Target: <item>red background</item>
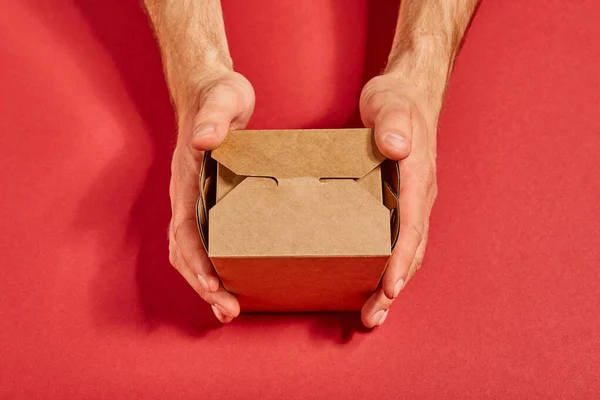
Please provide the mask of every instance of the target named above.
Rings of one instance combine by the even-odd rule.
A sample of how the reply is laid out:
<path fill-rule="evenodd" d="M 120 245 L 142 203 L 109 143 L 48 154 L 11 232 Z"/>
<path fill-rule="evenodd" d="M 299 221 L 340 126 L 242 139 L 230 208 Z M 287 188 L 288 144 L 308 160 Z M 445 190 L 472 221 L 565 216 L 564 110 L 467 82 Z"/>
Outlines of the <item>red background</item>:
<path fill-rule="evenodd" d="M 21 1 L 3 2 L 0 14 L 0 211 L 0 399 L 135 398 L 382 398 L 593 398 L 600 393 L 597 365 L 600 358 L 599 289 L 600 109 L 600 3 L 593 1 L 484 1 L 475 18 L 453 75 L 439 130 L 439 198 L 433 214 L 430 244 L 425 264 L 395 304 L 385 325 L 371 333 L 360 330 L 357 315 L 280 315 L 244 316 L 229 326 L 219 327 L 206 306 L 168 264 L 166 230 L 169 217 L 168 184 L 174 125 L 157 49 L 137 0 Z M 252 128 L 357 127 L 357 98 L 362 84 L 382 68 L 395 26 L 396 1 L 223 0 L 231 50 L 238 68 L 254 83 L 258 101 Z"/>

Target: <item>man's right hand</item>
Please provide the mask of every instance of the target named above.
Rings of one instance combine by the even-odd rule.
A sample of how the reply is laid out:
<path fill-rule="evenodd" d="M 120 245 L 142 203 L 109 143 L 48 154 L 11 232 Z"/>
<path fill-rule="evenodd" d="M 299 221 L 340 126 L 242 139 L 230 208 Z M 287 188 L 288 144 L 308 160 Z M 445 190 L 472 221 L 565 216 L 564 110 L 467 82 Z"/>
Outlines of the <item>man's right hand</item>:
<path fill-rule="evenodd" d="M 243 129 L 248 122 L 254 109 L 255 97 L 253 87 L 246 78 L 235 72 L 227 71 L 202 81 L 197 92 L 197 105 L 188 115 L 180 115 L 178 140 L 173 156 L 170 189 L 172 216 L 169 228 L 169 242 L 170 262 L 202 298 L 210 304 L 215 315 L 223 324 L 229 322 L 239 315 L 240 309 L 236 298 L 224 289 L 205 251 L 198 232 L 195 209 L 199 193 L 199 175 L 204 151 L 211 150 L 219 146 L 230 129 Z"/>

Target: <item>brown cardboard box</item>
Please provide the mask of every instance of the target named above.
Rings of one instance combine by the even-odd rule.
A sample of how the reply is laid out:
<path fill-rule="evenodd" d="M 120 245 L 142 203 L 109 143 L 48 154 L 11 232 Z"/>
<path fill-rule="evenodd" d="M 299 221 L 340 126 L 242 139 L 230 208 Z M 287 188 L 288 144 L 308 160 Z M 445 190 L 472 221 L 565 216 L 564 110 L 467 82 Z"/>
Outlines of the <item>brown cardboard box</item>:
<path fill-rule="evenodd" d="M 398 205 L 399 174 L 397 163 L 388 160 L 376 149 L 370 129 L 340 129 L 336 130 L 231 131 L 221 146 L 205 156 L 200 178 L 200 193 L 197 210 L 200 233 L 209 256 L 226 289 L 238 297 L 242 311 L 294 311 L 359 310 L 371 293 L 376 289 L 398 235 L 397 209 Z"/>

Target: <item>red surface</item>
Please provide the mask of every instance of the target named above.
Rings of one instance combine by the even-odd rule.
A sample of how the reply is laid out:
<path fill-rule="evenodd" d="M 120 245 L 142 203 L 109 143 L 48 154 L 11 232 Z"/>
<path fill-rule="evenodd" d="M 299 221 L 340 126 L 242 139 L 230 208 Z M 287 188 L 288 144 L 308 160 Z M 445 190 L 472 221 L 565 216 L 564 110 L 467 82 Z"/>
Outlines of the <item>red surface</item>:
<path fill-rule="evenodd" d="M 383 327 L 368 334 L 358 329 L 358 317 L 337 315 L 247 316 L 219 329 L 206 306 L 167 263 L 166 227 L 169 217 L 168 184 L 174 125 L 155 44 L 136 1 L 4 1 L 0 15 L 0 221 L 0 399 L 225 398 L 379 398 L 593 398 L 598 396 L 600 265 L 600 117 L 600 6 L 599 2 L 483 1 L 458 61 L 441 121 L 439 147 L 440 196 L 433 215 L 431 238 L 425 265 L 401 296 Z M 382 67 L 391 38 L 395 16 L 395 1 L 229 1 L 224 1 L 232 52 L 238 66 L 255 84 L 258 102 L 252 128 L 284 128 L 356 126 L 357 97 L 362 83 Z"/>

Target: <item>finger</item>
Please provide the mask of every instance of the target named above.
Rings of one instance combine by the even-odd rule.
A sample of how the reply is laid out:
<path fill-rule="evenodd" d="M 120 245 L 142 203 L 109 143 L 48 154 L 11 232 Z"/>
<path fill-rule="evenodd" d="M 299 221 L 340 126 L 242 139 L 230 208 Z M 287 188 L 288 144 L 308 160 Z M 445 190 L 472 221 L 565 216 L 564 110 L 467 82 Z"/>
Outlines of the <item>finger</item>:
<path fill-rule="evenodd" d="M 198 174 L 193 156 L 182 156 L 180 153 L 178 167 L 174 170 L 177 174 L 176 179 L 171 179 L 171 199 L 175 198 L 176 192 L 178 201 L 172 203 L 173 218 L 170 235 L 171 243 L 179 252 L 184 261 L 196 275 L 198 280 L 206 291 L 213 292 L 219 288 L 219 279 L 207 255 L 198 232 L 195 210 L 198 193 Z"/>
<path fill-rule="evenodd" d="M 395 104 L 391 104 L 381 108 L 375 118 L 374 129 L 374 135 L 377 146 L 383 155 L 392 160 L 400 160 L 406 158 L 410 154 L 413 129 L 411 114 L 411 107 L 407 104 Z"/>
<path fill-rule="evenodd" d="M 221 286 L 217 292 L 208 294 L 205 300 L 210 304 L 214 314 L 221 322 L 225 323 L 229 322 L 240 315 L 240 307 L 237 298 L 232 294 L 228 292 Z"/>
<path fill-rule="evenodd" d="M 238 316 L 240 312 L 239 302 L 237 300 L 234 295 L 226 291 L 222 285 L 214 292 L 207 292 L 198 281 L 194 273 L 186 264 L 182 257 L 178 257 L 181 261 L 178 269 L 180 273 L 188 283 L 200 296 L 206 302 L 211 305 L 213 312 L 220 322 L 225 323 L 229 322 Z"/>
<path fill-rule="evenodd" d="M 388 298 L 393 299 L 397 297 L 404 285 L 407 279 L 409 271 L 419 247 L 423 239 L 426 214 L 426 199 L 427 189 L 425 183 L 409 176 L 401 181 L 400 194 L 400 212 L 400 230 L 397 244 L 391 256 L 385 273 L 382 280 L 382 288 L 384 293 Z"/>
<path fill-rule="evenodd" d="M 234 318 L 238 316 L 240 312 L 239 304 L 235 296 L 225 290 L 221 284 L 203 248 L 200 252 L 191 253 L 182 251 L 179 243 L 178 245 L 175 239 L 170 241 L 177 244 L 174 245 L 175 250 L 170 252 L 173 254 L 171 262 L 185 279 L 188 283 L 204 300 L 210 304 L 216 317 L 223 323 L 229 322 Z M 189 265 L 189 256 L 184 256 L 184 254 L 198 254 L 202 261 L 207 261 L 203 264 L 209 275 L 200 273 Z M 208 284 L 213 278 L 216 282 L 216 288 L 209 286 L 215 283 Z"/>
<path fill-rule="evenodd" d="M 415 256 L 408 273 L 407 274 L 407 278 L 404 283 L 404 286 L 408 282 L 421 267 L 423 263 L 427 245 L 428 241 L 428 232 L 429 228 L 428 223 L 426 223 L 423 235 L 423 238 L 416 252 Z M 430 213 L 428 213 L 427 220 L 428 222 Z"/>
<path fill-rule="evenodd" d="M 193 121 L 193 129 L 192 148 L 198 151 L 205 151 L 214 149 L 220 145 L 225 138 L 230 128 L 241 129 L 247 124 L 253 111 L 254 93 L 251 85 L 240 78 L 238 82 L 235 78 L 219 82 L 213 85 L 201 95 L 199 109 Z"/>
<path fill-rule="evenodd" d="M 197 223 L 195 219 L 188 219 L 181 222 L 174 233 L 174 240 L 182 258 L 190 269 L 195 275 L 198 282 L 206 292 L 216 292 L 219 288 L 220 281 L 206 253 L 198 233 Z"/>
<path fill-rule="evenodd" d="M 385 320 L 393 301 L 386 296 L 380 287 L 375 293 L 374 292 L 364 305 L 361 311 L 361 316 L 363 324 L 368 328 L 372 328 L 376 326 L 380 326 Z"/>
<path fill-rule="evenodd" d="M 403 285 L 404 286 L 411 280 L 414 275 L 420 268 L 422 264 L 425 250 L 426 239 L 423 239 L 417 250 L 414 258 L 408 271 L 406 275 L 406 279 L 404 280 Z"/>

